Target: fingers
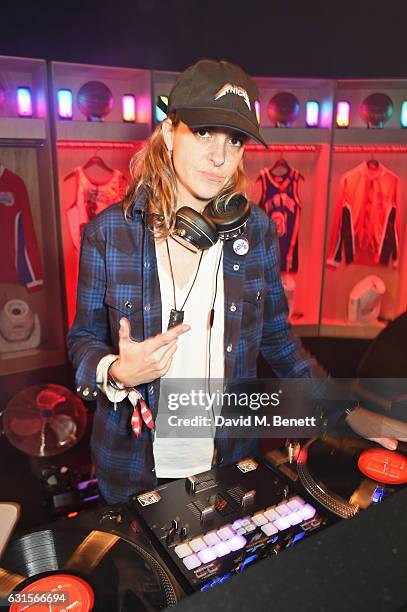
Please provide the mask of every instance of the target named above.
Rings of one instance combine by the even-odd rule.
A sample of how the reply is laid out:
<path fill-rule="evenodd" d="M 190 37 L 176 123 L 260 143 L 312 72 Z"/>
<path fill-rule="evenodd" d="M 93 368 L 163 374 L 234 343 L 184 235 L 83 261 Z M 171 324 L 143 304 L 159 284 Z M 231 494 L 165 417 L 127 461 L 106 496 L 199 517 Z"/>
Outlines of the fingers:
<path fill-rule="evenodd" d="M 173 341 L 172 343 L 163 349 L 156 351 L 150 359 L 152 358 L 156 364 L 157 376 L 159 377 L 164 375 L 168 370 L 171 364 L 173 356 L 177 349 L 177 342 Z"/>
<path fill-rule="evenodd" d="M 127 318 L 123 317 L 120 320 L 119 335 L 119 339 L 123 341 L 130 340 L 132 340 L 131 335 L 131 329 L 130 324 Z"/>
<path fill-rule="evenodd" d="M 370 440 L 375 442 L 379 444 L 385 448 L 391 450 L 396 450 L 397 448 L 398 443 L 396 439 L 392 438 L 370 438 Z"/>
<path fill-rule="evenodd" d="M 149 344 L 148 349 L 149 352 L 153 352 L 160 348 L 169 344 L 173 341 L 178 339 L 178 337 L 190 330 L 190 326 L 186 324 L 181 324 L 167 331 L 152 338 L 148 339 Z"/>

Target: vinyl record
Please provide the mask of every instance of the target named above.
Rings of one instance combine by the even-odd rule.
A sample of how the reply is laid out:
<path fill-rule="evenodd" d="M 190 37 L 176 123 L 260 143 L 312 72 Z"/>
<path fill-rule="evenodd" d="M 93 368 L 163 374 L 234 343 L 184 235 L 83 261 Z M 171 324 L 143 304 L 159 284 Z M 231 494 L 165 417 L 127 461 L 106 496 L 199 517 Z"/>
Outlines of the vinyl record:
<path fill-rule="evenodd" d="M 380 450 L 377 445 L 366 440 L 358 439 L 343 440 L 334 438 L 328 438 L 324 440 L 314 439 L 306 443 L 300 452 L 297 462 L 297 471 L 302 484 L 311 495 L 326 508 L 338 516 L 345 518 L 353 517 L 359 510 L 366 508 L 398 490 L 404 484 L 406 465 L 405 456 L 399 452 Z M 395 469 L 399 470 L 398 479 L 394 475 Z M 389 478 L 389 467 L 393 477 Z M 377 449 L 374 453 L 370 451 Z"/>
<path fill-rule="evenodd" d="M 2 558 L 0 570 L 0 599 L 7 599 L 9 593 L 17 591 L 27 600 L 29 594 L 52 593 L 53 602 L 35 606 L 36 612 L 60 612 L 77 602 L 72 608 L 77 612 L 105 612 L 145 610 L 160 610 L 176 603 L 176 595 L 170 579 L 163 566 L 139 545 L 131 543 L 114 534 L 95 530 L 91 531 L 81 529 L 57 530 L 48 529 L 31 533 L 11 541 Z M 20 612 L 24 606 L 13 604 L 12 612 Z"/>

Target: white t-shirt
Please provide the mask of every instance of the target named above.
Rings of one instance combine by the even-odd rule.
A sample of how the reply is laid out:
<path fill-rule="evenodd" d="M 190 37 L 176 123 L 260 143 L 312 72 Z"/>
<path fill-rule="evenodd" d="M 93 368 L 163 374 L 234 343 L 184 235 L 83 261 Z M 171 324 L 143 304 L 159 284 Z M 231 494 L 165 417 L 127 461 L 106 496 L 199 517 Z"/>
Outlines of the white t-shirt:
<path fill-rule="evenodd" d="M 210 338 L 210 381 L 222 381 L 224 376 L 224 294 L 223 271 L 223 244 L 220 240 L 216 245 L 204 252 L 197 278 L 184 308 L 184 321 L 192 327 L 188 332 L 179 337 L 177 350 L 174 354 L 171 367 L 163 378 L 183 379 L 192 378 L 202 381 L 208 377 L 209 369 L 209 336 Z M 214 449 L 213 437 L 209 437 L 210 429 L 208 427 L 208 436 L 204 438 L 155 437 L 153 449 L 157 478 L 178 478 L 185 477 L 211 469 Z M 127 397 L 128 390 L 118 391 L 107 384 L 107 372 L 110 365 L 118 356 L 111 354 L 102 358 L 98 365 L 96 378 L 99 387 L 115 405 Z M 167 331 L 170 311 L 174 306 L 172 279 L 162 268 L 157 257 L 162 306 L 162 331 Z M 176 286 L 177 308 L 181 307 L 192 284 L 195 273 L 183 290 Z M 216 290 L 216 297 L 214 307 L 215 312 L 212 330 L 210 335 L 209 319 Z M 161 394 L 158 410 L 158 416 L 161 408 L 168 414 Z M 216 284 L 216 273 L 219 263 L 219 272 Z"/>
<path fill-rule="evenodd" d="M 220 380 L 224 375 L 224 297 L 223 274 L 223 244 L 220 240 L 216 245 L 204 252 L 196 280 L 184 308 L 184 320 L 192 329 L 179 337 L 177 350 L 174 354 L 170 368 L 163 378 L 182 379 L 192 378 L 201 380 L 207 379 L 209 371 L 209 334 L 211 339 L 210 356 L 210 378 Z M 158 428 L 153 447 L 157 478 L 178 478 L 185 477 L 205 471 L 211 468 L 214 450 L 213 429 L 209 427 L 207 438 L 160 437 Z M 170 311 L 174 307 L 172 278 L 162 267 L 157 259 L 162 305 L 162 330 L 167 331 Z M 194 273 L 184 289 L 176 286 L 176 301 L 178 310 L 183 303 L 193 282 Z M 216 274 L 220 258 L 214 309 L 215 313 L 211 335 L 209 324 L 211 308 L 215 297 Z M 167 408 L 164 404 L 165 399 L 161 393 L 158 414 L 162 411 L 168 414 Z M 184 382 L 182 389 L 187 390 Z"/>

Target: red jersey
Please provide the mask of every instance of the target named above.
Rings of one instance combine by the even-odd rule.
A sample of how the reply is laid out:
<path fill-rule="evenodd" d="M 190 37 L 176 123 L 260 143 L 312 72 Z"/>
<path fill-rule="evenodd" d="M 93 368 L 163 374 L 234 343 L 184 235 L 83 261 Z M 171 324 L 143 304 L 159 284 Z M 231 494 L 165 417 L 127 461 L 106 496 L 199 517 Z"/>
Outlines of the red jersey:
<path fill-rule="evenodd" d="M 22 179 L 11 171 L 0 167 L 0 225 L 1 229 L 0 252 L 1 261 L 0 274 L 0 283 L 22 284 L 30 291 L 40 288 L 43 284 L 40 255 L 34 228 L 27 189 Z"/>

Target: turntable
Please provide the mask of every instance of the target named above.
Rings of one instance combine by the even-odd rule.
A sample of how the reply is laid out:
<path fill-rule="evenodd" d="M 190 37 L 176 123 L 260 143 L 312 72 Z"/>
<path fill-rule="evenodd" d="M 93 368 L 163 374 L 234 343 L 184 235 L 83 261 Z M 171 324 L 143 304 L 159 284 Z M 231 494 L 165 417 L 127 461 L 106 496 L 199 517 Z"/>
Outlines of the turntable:
<path fill-rule="evenodd" d="M 118 505 L 95 511 L 85 512 L 75 519 L 62 521 L 12 540 L 0 562 L 0 605 L 10 605 L 11 612 L 20 612 L 31 609 L 28 603 L 35 601 L 35 612 L 61 612 L 65 610 L 77 612 L 107 612 L 145 610 L 159 610 L 175 604 L 179 600 L 182 593 L 176 580 L 158 557 L 137 523 L 124 506 Z"/>
<path fill-rule="evenodd" d="M 268 453 L 267 458 L 276 469 L 291 480 L 298 480 L 315 501 L 340 518 L 351 518 L 361 510 L 378 503 L 404 486 L 407 481 L 407 457 L 405 452 L 406 444 L 399 443 L 399 451 L 391 451 L 381 448 L 376 444 L 363 439 L 341 439 L 329 438 L 323 439 L 312 439 L 306 442 L 299 452 L 296 463 L 290 463 L 286 454 L 278 450 Z"/>

